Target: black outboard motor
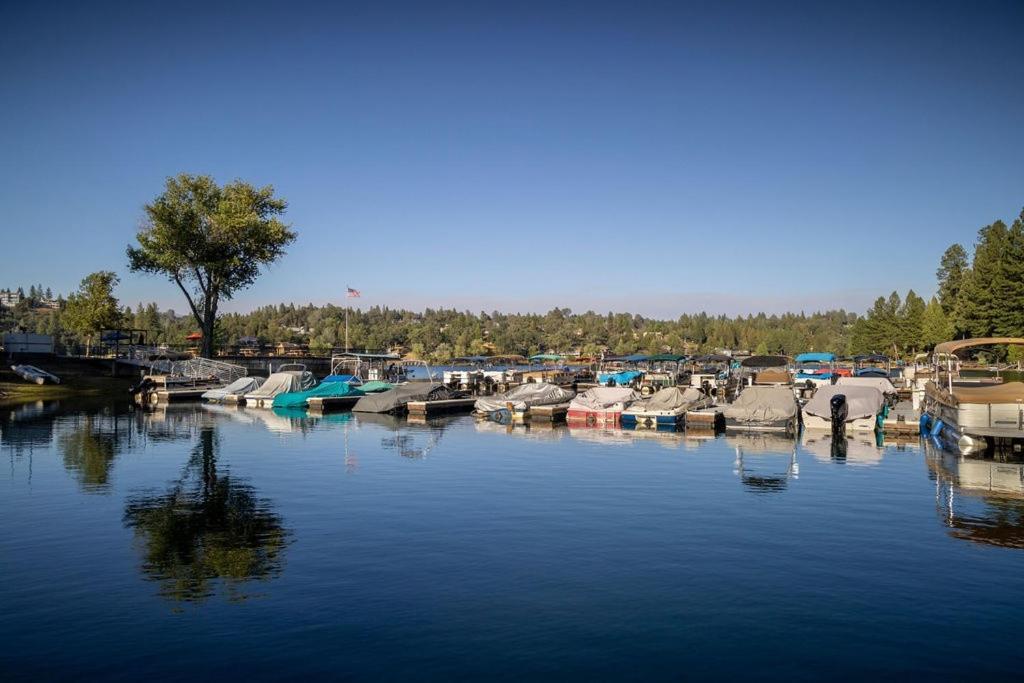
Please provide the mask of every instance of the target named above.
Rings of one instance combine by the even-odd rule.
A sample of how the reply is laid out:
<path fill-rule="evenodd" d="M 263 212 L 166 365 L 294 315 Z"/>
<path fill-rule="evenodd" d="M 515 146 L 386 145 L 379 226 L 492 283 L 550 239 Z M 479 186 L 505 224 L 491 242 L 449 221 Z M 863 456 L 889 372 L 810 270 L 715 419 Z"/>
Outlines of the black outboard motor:
<path fill-rule="evenodd" d="M 836 394 L 830 400 L 830 408 L 832 432 L 833 437 L 840 437 L 845 438 L 845 426 L 848 415 L 849 408 L 845 394 Z"/>
<path fill-rule="evenodd" d="M 839 379 L 839 375 L 835 373 L 833 373 L 830 378 L 830 382 L 833 386 L 837 384 Z"/>
<path fill-rule="evenodd" d="M 156 386 L 155 382 L 151 379 L 147 377 L 142 379 L 139 383 L 130 387 L 128 391 L 130 395 L 136 395 L 141 392 L 146 391 Z"/>

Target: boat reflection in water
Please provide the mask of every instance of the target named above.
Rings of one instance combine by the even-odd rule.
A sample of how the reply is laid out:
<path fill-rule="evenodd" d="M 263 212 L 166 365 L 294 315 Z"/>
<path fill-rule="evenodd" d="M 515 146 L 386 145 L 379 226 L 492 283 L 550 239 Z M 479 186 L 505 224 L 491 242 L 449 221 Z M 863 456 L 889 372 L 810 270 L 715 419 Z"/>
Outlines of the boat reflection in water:
<path fill-rule="evenodd" d="M 396 452 L 403 457 L 417 459 L 426 457 L 438 445 L 451 419 L 446 417 L 415 420 L 408 420 L 404 417 L 383 413 L 373 413 L 361 412 L 356 415 L 355 422 L 359 428 L 369 427 L 393 432 L 381 438 L 380 445 L 383 450 Z"/>
<path fill-rule="evenodd" d="M 218 468 L 219 444 L 215 426 L 208 424 L 199 429 L 194 445 L 179 478 L 166 491 L 139 493 L 127 499 L 123 517 L 124 525 L 133 530 L 143 556 L 141 568 L 146 577 L 158 583 L 160 595 L 176 602 L 202 601 L 223 589 L 230 600 L 243 600 L 250 597 L 249 582 L 263 582 L 278 576 L 282 570 L 284 552 L 290 537 L 281 517 L 275 513 L 271 502 L 258 496 L 254 488 L 244 481 Z"/>
<path fill-rule="evenodd" d="M 841 463 L 858 466 L 875 466 L 881 463 L 884 453 L 880 435 L 865 433 L 857 433 L 834 439 L 831 432 L 812 431 L 804 431 L 801 437 L 801 447 L 820 461 Z"/>
<path fill-rule="evenodd" d="M 542 422 L 534 423 L 513 423 L 503 424 L 492 420 L 478 419 L 475 423 L 475 431 L 479 433 L 492 434 L 502 434 L 519 438 L 539 440 L 557 441 L 563 439 L 568 433 L 566 428 L 560 425 Z"/>
<path fill-rule="evenodd" d="M 678 448 L 683 442 L 685 434 L 682 430 L 666 429 L 625 429 L 610 426 L 574 424 L 570 424 L 565 428 L 572 439 L 608 446 L 629 446 L 641 441 L 660 445 L 669 449 Z"/>
<path fill-rule="evenodd" d="M 981 454 L 961 455 L 944 450 L 931 440 L 924 440 L 924 446 L 927 466 L 936 483 L 936 509 L 944 524 L 951 529 L 950 536 L 976 543 L 1011 548 L 1024 548 L 1024 453 L 1000 453 L 990 458 Z"/>
<path fill-rule="evenodd" d="M 797 460 L 796 440 L 777 434 L 758 432 L 736 432 L 727 434 L 723 437 L 735 450 L 734 472 L 740 479 L 743 485 L 755 493 L 767 493 L 783 491 L 788 488 L 789 481 L 799 479 L 799 464 Z"/>

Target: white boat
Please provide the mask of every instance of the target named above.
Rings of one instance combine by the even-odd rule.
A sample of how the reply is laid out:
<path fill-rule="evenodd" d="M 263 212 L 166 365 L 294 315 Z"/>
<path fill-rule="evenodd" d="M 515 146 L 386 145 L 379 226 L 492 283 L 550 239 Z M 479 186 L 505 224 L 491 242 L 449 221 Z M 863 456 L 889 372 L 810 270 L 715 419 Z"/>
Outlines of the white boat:
<path fill-rule="evenodd" d="M 40 385 L 48 383 L 56 384 L 60 384 L 60 379 L 56 376 L 37 367 L 29 365 L 11 365 L 11 370 L 16 374 L 26 380 L 34 383 Z"/>
<path fill-rule="evenodd" d="M 1000 377 L 970 380 L 961 376 L 953 359 L 957 353 L 988 346 L 1024 346 L 1024 338 L 1001 337 L 968 339 L 942 343 L 935 347 L 935 373 L 924 389 L 922 428 L 965 453 L 984 451 L 992 447 L 1006 447 L 1016 451 L 1024 450 L 1024 382 L 1003 382 Z"/>
<path fill-rule="evenodd" d="M 246 406 L 272 408 L 273 400 L 278 394 L 308 390 L 317 384 L 316 380 L 303 364 L 287 364 L 280 367 L 273 373 L 256 389 L 244 395 Z"/>
<path fill-rule="evenodd" d="M 879 416 L 884 414 L 885 406 L 885 397 L 877 387 L 854 385 L 841 386 L 837 384 L 819 387 L 812 398 L 803 406 L 803 422 L 806 430 L 848 430 L 856 432 L 875 432 L 879 427 Z"/>
<path fill-rule="evenodd" d="M 243 377 L 223 387 L 210 390 L 202 394 L 202 398 L 211 402 L 222 402 L 240 398 L 259 389 L 264 382 L 264 378 L 258 377 Z"/>

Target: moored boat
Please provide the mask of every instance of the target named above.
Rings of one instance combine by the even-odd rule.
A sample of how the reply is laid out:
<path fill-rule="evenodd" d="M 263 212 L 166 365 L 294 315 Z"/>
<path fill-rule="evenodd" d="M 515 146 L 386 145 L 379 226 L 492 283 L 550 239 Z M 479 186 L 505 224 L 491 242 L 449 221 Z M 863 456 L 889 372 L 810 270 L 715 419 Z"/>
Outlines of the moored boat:
<path fill-rule="evenodd" d="M 751 431 L 778 432 L 794 436 L 799 429 L 800 407 L 791 389 L 785 386 L 752 386 L 744 389 L 732 404 L 728 405 L 724 411 L 725 427 L 727 431 Z"/>
<path fill-rule="evenodd" d="M 884 395 L 878 388 L 872 386 L 856 385 L 841 386 L 837 384 L 818 388 L 814 395 L 803 407 L 803 422 L 805 430 L 828 430 L 843 433 L 847 430 L 857 432 L 873 432 L 879 429 L 887 408 Z"/>
<path fill-rule="evenodd" d="M 618 424 L 623 411 L 640 398 L 639 392 L 627 387 L 594 387 L 576 396 L 570 403 L 567 413 L 567 421 L 581 423 L 612 425 Z"/>
<path fill-rule="evenodd" d="M 523 419 L 531 407 L 567 404 L 576 396 L 574 392 L 549 383 L 538 382 L 520 385 L 503 394 L 479 398 L 474 405 L 474 412 L 479 416 L 502 422 L 509 420 Z"/>
<path fill-rule="evenodd" d="M 275 372 L 269 375 L 267 379 L 256 389 L 244 395 L 245 404 L 250 407 L 267 408 L 272 407 L 273 400 L 280 394 L 307 390 L 318 384 L 312 373 L 307 370 L 305 364 L 284 364 Z"/>
<path fill-rule="evenodd" d="M 714 401 L 702 390 L 691 387 L 672 387 L 662 388 L 650 397 L 636 402 L 622 412 L 621 423 L 623 427 L 650 428 L 668 428 L 673 429 L 683 425 L 687 411 L 710 407 Z"/>

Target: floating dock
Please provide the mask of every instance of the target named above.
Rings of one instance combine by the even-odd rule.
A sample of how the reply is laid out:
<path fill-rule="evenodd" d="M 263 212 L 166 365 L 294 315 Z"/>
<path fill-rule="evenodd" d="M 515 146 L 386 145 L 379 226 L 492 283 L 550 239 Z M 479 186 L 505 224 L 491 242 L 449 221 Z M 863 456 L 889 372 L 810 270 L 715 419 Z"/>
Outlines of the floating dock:
<path fill-rule="evenodd" d="M 351 410 L 355 403 L 359 400 L 360 396 L 316 396 L 308 398 L 308 409 L 310 412 L 323 413 Z"/>
<path fill-rule="evenodd" d="M 687 412 L 685 416 L 685 426 L 687 430 L 693 429 L 700 431 L 708 431 L 713 432 L 723 430 L 725 425 L 724 412 L 724 408 L 715 406 L 717 407 L 707 408 Z"/>
<path fill-rule="evenodd" d="M 472 410 L 477 398 L 473 397 L 461 398 L 426 401 L 410 401 L 407 405 L 408 412 L 410 416 L 428 416 L 442 414 L 449 414 L 459 412 L 468 412 Z"/>
<path fill-rule="evenodd" d="M 552 423 L 565 421 L 569 406 L 569 402 L 560 404 L 538 406 L 534 406 L 528 409 L 525 418 L 532 422 L 545 423 Z"/>
<path fill-rule="evenodd" d="M 899 437 L 918 437 L 920 433 L 920 413 L 914 410 L 908 402 L 901 401 L 888 415 L 883 422 L 882 427 L 884 436 Z"/>

